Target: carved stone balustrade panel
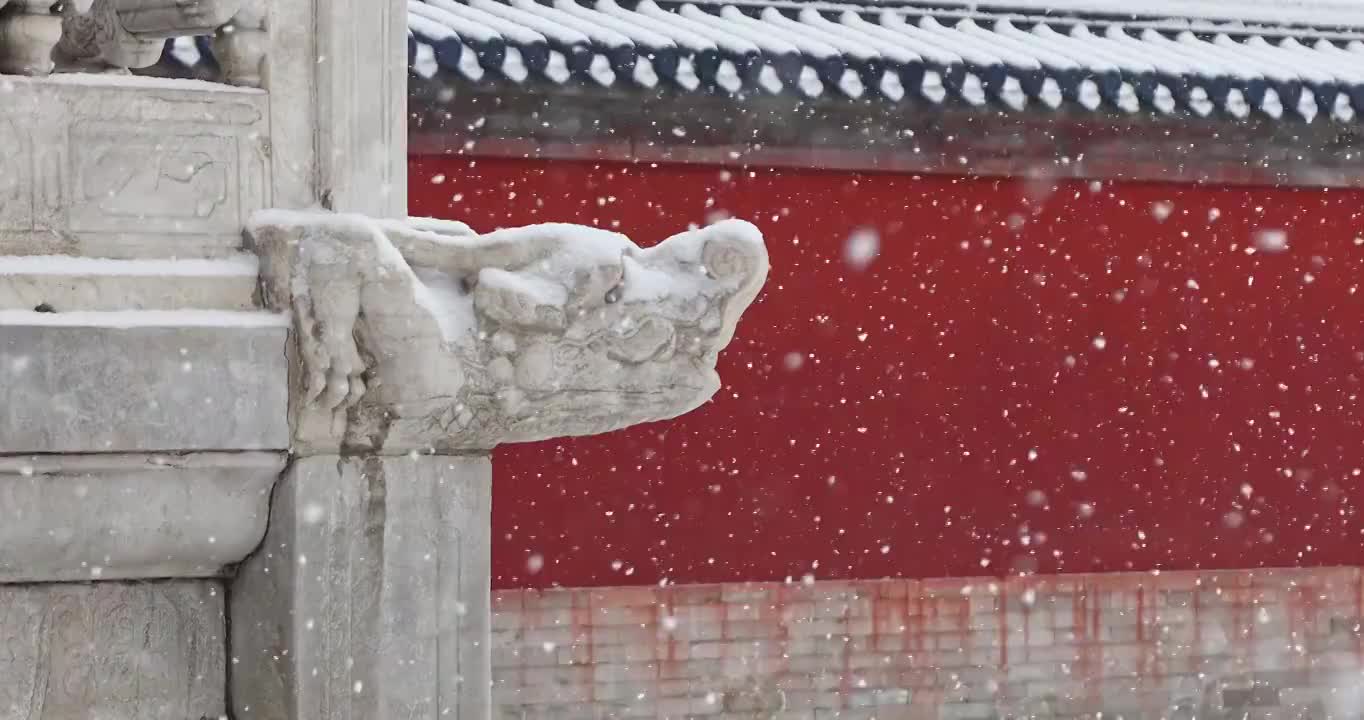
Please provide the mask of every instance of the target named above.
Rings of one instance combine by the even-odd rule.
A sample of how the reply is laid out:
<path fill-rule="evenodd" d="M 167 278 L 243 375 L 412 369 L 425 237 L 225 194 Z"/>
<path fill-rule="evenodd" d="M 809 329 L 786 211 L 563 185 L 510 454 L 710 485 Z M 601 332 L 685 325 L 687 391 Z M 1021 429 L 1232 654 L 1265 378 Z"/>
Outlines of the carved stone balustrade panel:
<path fill-rule="evenodd" d="M 241 229 L 251 213 L 265 207 L 270 199 L 268 95 L 258 90 L 205 83 L 88 75 L 59 75 L 44 79 L 0 77 L 0 183 L 0 255 L 80 255 L 115 258 L 162 257 L 219 257 L 236 253 L 241 245 Z"/>

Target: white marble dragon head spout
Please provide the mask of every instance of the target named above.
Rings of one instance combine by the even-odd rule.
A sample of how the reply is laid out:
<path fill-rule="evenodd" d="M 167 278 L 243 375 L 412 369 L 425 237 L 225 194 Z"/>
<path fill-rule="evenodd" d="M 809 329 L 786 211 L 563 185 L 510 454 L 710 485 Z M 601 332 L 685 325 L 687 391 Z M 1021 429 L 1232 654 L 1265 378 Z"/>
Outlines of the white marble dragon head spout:
<path fill-rule="evenodd" d="M 263 291 L 272 306 L 292 311 L 298 338 L 296 429 L 301 444 L 382 451 L 486 449 L 500 443 L 599 433 L 684 414 L 708 400 L 721 386 L 715 367 L 718 353 L 731 341 L 740 315 L 755 298 L 766 277 L 769 263 L 760 232 L 747 222 L 729 221 L 677 235 L 644 250 L 620 234 L 573 225 L 547 224 L 477 235 L 461 224 L 427 220 L 377 221 L 355 216 L 269 211 L 254 217 L 249 230 L 263 261 Z"/>

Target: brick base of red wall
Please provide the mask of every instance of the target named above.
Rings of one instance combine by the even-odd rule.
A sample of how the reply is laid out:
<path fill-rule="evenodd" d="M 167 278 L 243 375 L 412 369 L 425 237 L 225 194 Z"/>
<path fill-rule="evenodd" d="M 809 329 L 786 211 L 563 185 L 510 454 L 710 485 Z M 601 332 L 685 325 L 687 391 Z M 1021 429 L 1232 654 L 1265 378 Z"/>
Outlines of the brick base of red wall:
<path fill-rule="evenodd" d="M 970 580 L 817 582 L 495 592 L 493 643 L 495 717 L 504 720 L 627 718 L 823 720 L 981 720 L 1086 718 L 1096 720 L 1357 720 L 1364 715 L 1364 573 L 1354 568 L 1336 569 L 1081 575 Z"/>

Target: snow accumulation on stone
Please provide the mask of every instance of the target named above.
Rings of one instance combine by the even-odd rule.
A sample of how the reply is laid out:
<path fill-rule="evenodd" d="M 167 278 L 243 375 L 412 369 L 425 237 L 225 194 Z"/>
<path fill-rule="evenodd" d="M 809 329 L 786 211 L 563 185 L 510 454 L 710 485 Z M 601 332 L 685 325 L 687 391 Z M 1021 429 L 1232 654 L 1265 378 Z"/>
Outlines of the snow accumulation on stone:
<path fill-rule="evenodd" d="M 129 260 L 66 256 L 16 256 L 0 257 L 0 275 L 132 276 L 155 277 L 167 276 L 182 277 L 221 277 L 256 276 L 260 270 L 257 256 L 242 254 L 224 259 L 133 259 Z"/>
<path fill-rule="evenodd" d="M 664 5 L 642 0 L 627 8 L 611 0 L 552 0 L 552 6 L 527 0 L 411 0 L 413 55 L 423 78 L 447 70 L 475 82 L 507 80 L 518 84 L 544 78 L 563 86 L 574 80 L 602 85 L 672 86 L 687 92 L 707 89 L 742 97 L 747 92 L 938 102 L 952 96 L 975 107 L 995 102 L 1020 111 L 1036 103 L 1055 109 L 1068 102 L 1096 111 L 1103 106 L 1127 113 L 1143 108 L 1166 114 L 1186 111 L 1202 117 L 1218 112 L 1239 118 L 1251 113 L 1310 122 L 1322 115 L 1344 122 L 1356 116 L 1364 98 L 1355 49 L 1364 36 L 1364 4 L 1343 0 L 1151 0 L 1029 0 L 981 3 L 974 0 L 908 0 L 894 5 L 775 0 L 698 0 Z"/>
<path fill-rule="evenodd" d="M 257 88 L 238 86 L 199 80 L 155 77 L 149 76 L 84 73 L 60 73 L 40 78 L 6 77 L 5 81 L 51 84 L 66 84 L 120 88 L 131 88 L 261 95 L 267 91 Z"/>
<path fill-rule="evenodd" d="M 1156 18 L 1182 18 L 1265 23 L 1364 27 L 1364 4 L 1354 0 L 1141 0 L 1137 3 L 1130 0 L 1009 0 L 990 4 L 977 0 L 903 0 L 904 5 L 930 7 L 935 9 L 954 8 L 973 11 L 983 5 L 995 4 L 1019 11 L 1046 13 L 1075 13 Z"/>
<path fill-rule="evenodd" d="M 286 227 L 309 228 L 332 233 L 345 242 L 372 241 L 374 249 L 392 266 L 473 276 L 490 288 L 501 288 L 544 305 L 561 306 L 566 300 L 566 288 L 582 270 L 608 269 L 603 280 L 611 282 L 609 268 L 620 268 L 625 274 L 624 300 L 649 300 L 678 293 L 683 283 L 699 282 L 708 275 L 704 255 L 707 242 L 719 234 L 756 256 L 764 256 L 762 235 L 754 225 L 740 220 L 726 220 L 704 228 L 687 231 L 668 239 L 665 247 L 640 248 L 624 234 L 581 225 L 550 223 L 494 230 L 479 236 L 463 223 L 422 218 L 377 220 L 363 216 L 315 211 L 264 210 L 253 215 L 247 229 L 258 237 L 264 229 Z M 416 302 L 433 310 L 440 305 L 418 285 Z M 668 267 L 645 268 L 648 262 L 663 262 Z M 310 252 L 328 252 L 314 247 Z M 331 252 L 343 252 L 339 246 Z"/>
<path fill-rule="evenodd" d="M 81 311 L 48 313 L 25 310 L 0 310 L 0 325 L 56 327 L 91 327 L 125 329 L 137 328 L 174 327 L 263 328 L 290 326 L 289 315 L 279 313 L 244 311 L 200 310 L 110 311 Z"/>

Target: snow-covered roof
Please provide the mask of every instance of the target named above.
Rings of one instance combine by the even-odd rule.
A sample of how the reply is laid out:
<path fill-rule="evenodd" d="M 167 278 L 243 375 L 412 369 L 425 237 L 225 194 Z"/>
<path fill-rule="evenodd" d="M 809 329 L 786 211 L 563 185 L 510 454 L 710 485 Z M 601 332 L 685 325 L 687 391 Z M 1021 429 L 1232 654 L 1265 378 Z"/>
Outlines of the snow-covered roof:
<path fill-rule="evenodd" d="M 741 97 L 766 94 L 881 102 L 939 103 L 951 101 L 1009 109 L 1073 107 L 1127 113 L 1145 111 L 1316 121 L 1321 118 L 1350 123 L 1364 110 L 1364 9 L 1354 0 L 1237 0 L 1244 10 L 1239 20 L 1228 20 L 1230 0 L 997 0 L 933 0 L 932 10 L 919 0 L 869 4 L 743 0 L 726 3 L 662 0 L 410 0 L 410 56 L 414 72 L 426 78 L 447 73 L 460 82 L 579 83 L 631 90 L 669 89 Z"/>

